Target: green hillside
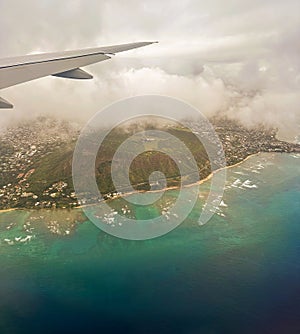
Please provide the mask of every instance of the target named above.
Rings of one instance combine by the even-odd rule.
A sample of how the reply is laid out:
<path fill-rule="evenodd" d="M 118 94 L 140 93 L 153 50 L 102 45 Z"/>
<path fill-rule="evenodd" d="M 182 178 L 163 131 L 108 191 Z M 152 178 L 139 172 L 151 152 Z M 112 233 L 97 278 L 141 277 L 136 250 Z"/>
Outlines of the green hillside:
<path fill-rule="evenodd" d="M 36 194 L 42 200 L 47 200 L 48 196 L 42 194 L 55 183 L 63 181 L 67 184 L 60 197 L 60 201 L 65 196 L 69 196 L 73 192 L 72 177 L 72 160 L 75 141 L 64 145 L 39 160 L 35 164 L 35 171 L 28 179 L 29 187 L 27 191 Z M 148 180 L 151 173 L 158 170 L 162 172 L 166 177 L 168 186 L 174 186 L 179 185 L 180 179 L 180 173 L 178 167 L 170 157 L 165 154 L 155 150 L 147 151 L 147 143 L 145 143 L 145 152 L 134 159 L 131 165 L 130 172 L 130 179 L 134 188 L 147 190 L 150 188 Z M 99 150 L 96 161 L 96 177 L 99 188 L 103 195 L 114 192 L 115 190 L 111 177 L 111 165 L 114 154 L 120 144 L 132 135 L 133 131 L 124 130 L 123 128 L 116 128 L 106 137 Z M 188 129 L 172 127 L 165 130 L 176 137 L 185 144 L 192 153 L 201 171 L 208 175 L 210 171 L 207 155 L 197 137 Z M 116 161 L 118 167 L 122 170 L 123 161 Z M 186 159 L 183 154 L 181 158 L 183 165 Z M 180 157 L 180 152 L 174 152 L 178 156 Z M 193 175 L 189 181 L 193 181 Z"/>

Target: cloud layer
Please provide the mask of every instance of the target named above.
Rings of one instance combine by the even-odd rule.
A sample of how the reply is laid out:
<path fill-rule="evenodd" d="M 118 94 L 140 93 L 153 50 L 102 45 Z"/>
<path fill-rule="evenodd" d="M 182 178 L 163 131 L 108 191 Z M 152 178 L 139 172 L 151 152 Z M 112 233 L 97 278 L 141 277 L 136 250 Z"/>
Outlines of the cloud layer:
<path fill-rule="evenodd" d="M 206 114 L 223 113 L 243 121 L 250 125 L 262 121 L 280 128 L 283 133 L 299 132 L 300 96 L 300 46 L 299 42 L 300 20 L 300 4 L 298 0 L 279 0 L 267 1 L 249 0 L 223 1 L 219 0 L 203 1 L 138 1 L 123 2 L 119 1 L 64 1 L 52 0 L 32 1 L 2 0 L 0 4 L 1 18 L 0 27 L 1 57 L 20 55 L 33 52 L 55 51 L 147 40 L 159 40 L 161 43 L 118 55 L 114 59 L 85 68 L 96 76 L 93 81 L 80 82 L 48 77 L 3 90 L 0 95 L 16 104 L 13 111 L 1 111 L 0 119 L 1 123 L 43 113 L 55 113 L 68 118 L 85 120 L 106 105 L 119 99 L 139 94 L 162 94 L 180 98 L 194 105 Z"/>

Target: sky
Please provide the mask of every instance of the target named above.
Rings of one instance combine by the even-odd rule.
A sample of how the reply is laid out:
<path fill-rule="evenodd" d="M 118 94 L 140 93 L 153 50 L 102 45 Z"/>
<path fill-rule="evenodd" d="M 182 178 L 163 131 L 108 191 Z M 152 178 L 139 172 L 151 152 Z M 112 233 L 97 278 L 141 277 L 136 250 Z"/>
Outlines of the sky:
<path fill-rule="evenodd" d="M 262 122 L 279 128 L 284 136 L 300 133 L 300 45 L 299 41 L 300 23 L 300 0 L 262 0 L 156 1 L 124 1 L 75 0 L 71 1 L 49 0 L 0 0 L 0 7 L 0 58 L 42 52 L 52 52 L 140 41 L 159 41 L 159 43 L 117 55 L 110 60 L 84 68 L 95 76 L 91 81 L 64 80 L 60 78 L 47 77 L 1 90 L 1 96 L 15 105 L 14 110 L 0 110 L 0 122 L 3 127 L 10 122 L 43 114 L 57 115 L 67 119 L 86 121 L 105 106 L 120 99 L 143 94 L 161 94 L 184 100 L 196 107 L 207 116 L 220 114 L 240 120 L 250 126 Z"/>

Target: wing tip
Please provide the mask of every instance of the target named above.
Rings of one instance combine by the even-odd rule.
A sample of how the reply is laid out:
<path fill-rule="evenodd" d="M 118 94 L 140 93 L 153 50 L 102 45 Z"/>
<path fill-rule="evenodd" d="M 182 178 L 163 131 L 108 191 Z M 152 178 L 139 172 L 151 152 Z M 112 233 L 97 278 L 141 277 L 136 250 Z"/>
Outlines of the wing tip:
<path fill-rule="evenodd" d="M 149 42 L 143 42 L 148 45 L 153 44 L 159 43 L 159 41 L 153 41 Z"/>

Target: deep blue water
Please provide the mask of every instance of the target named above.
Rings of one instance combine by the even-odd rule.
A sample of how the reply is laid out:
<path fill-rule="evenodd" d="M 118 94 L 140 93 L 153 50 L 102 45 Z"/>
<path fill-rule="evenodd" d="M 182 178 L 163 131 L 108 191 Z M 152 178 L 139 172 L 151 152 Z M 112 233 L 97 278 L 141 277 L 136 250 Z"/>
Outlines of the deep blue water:
<path fill-rule="evenodd" d="M 1 265 L 0 270 L 0 333 L 163 333 L 300 333 L 300 179 L 299 156 L 263 154 L 252 158 L 239 166 L 229 169 L 224 201 L 229 207 L 222 207 L 222 215 L 215 215 L 208 224 L 200 227 L 196 222 L 199 214 L 197 205 L 186 221 L 179 227 L 163 237 L 146 241 L 126 241 L 107 235 L 89 222 L 78 224 L 75 233 L 67 236 L 56 236 L 42 230 L 36 233 L 36 238 L 27 243 L 10 245 L 3 240 L 20 234 L 20 227 L 31 213 L 24 211 L 0 213 L 1 225 L 14 220 L 17 224 L 11 229 L 2 228 L 0 238 Z M 241 185 L 247 180 L 258 187 L 249 188 Z"/>

